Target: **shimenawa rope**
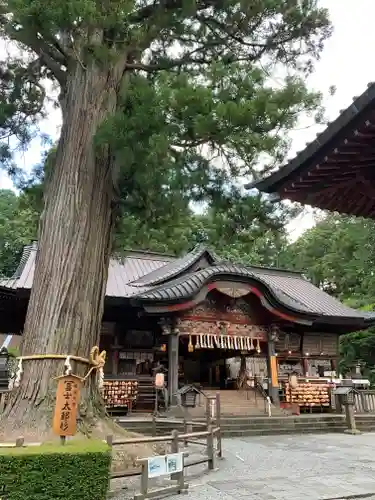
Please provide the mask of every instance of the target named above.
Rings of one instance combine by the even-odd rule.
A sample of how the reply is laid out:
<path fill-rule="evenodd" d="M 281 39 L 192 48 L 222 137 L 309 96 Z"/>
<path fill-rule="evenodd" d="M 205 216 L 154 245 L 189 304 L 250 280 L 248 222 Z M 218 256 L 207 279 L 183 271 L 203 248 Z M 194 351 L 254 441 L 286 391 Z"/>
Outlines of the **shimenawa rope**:
<path fill-rule="evenodd" d="M 61 359 L 65 359 L 65 371 L 64 375 L 71 375 L 72 371 L 71 360 L 89 365 L 90 367 L 88 371 L 84 377 L 79 377 L 76 375 L 83 382 L 89 377 L 93 370 L 97 370 L 98 385 L 101 390 L 104 383 L 104 368 L 106 357 L 106 352 L 104 349 L 101 353 L 98 346 L 94 346 L 90 351 L 89 359 L 78 356 L 66 354 L 37 354 L 17 357 L 18 364 L 15 377 L 10 380 L 9 385 L 9 389 L 17 388 L 20 384 L 23 372 L 23 362 L 30 360 Z"/>

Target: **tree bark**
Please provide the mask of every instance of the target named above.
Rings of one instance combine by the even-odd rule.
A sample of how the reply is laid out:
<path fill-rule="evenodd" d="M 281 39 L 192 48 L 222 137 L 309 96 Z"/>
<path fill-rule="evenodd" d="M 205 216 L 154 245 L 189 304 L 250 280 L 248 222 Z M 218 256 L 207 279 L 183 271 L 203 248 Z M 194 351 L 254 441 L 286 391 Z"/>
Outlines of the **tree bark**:
<path fill-rule="evenodd" d="M 247 387 L 248 374 L 247 371 L 247 358 L 246 356 L 241 354 L 240 361 L 240 366 L 238 375 L 237 380 L 237 388 L 240 389 L 246 389 Z"/>
<path fill-rule="evenodd" d="M 91 347 L 99 343 L 100 328 L 103 311 L 111 244 L 113 189 L 113 162 L 109 147 L 101 146 L 99 151 L 94 148 L 94 136 L 102 122 L 116 110 L 116 99 L 120 75 L 94 66 L 88 69 L 77 63 L 69 76 L 63 99 L 63 124 L 56 156 L 56 162 L 48 184 L 44 210 L 41 220 L 34 278 L 23 335 L 21 355 L 44 354 L 67 354 L 88 357 Z M 12 429 L 36 429 L 36 433 L 48 432 L 54 407 L 56 384 L 54 377 L 64 374 L 64 361 L 51 360 L 33 361 L 23 362 L 23 373 L 21 383 L 6 411 L 5 418 Z M 81 398 L 81 423 L 103 410 L 93 375 L 86 383 Z M 81 376 L 89 369 L 85 365 L 72 362 L 73 372 Z"/>

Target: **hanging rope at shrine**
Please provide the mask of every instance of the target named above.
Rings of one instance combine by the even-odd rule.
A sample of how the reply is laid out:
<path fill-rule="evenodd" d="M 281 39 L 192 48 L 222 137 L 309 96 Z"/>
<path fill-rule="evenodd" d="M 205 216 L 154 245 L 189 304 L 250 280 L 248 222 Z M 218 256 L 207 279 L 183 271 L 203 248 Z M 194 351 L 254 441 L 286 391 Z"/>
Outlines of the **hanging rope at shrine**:
<path fill-rule="evenodd" d="M 254 338 L 247 336 L 221 335 L 198 334 L 196 335 L 189 335 L 189 341 L 188 348 L 191 353 L 195 349 L 211 349 L 216 348 L 232 350 L 251 351 L 261 352 L 260 342 L 259 338 L 255 338 L 256 345 L 254 345 Z M 193 337 L 195 337 L 195 345 L 193 342 Z"/>
<path fill-rule="evenodd" d="M 106 351 L 100 351 L 98 346 L 94 346 L 90 351 L 89 358 L 66 354 L 37 354 L 17 357 L 18 364 L 15 377 L 10 379 L 9 384 L 9 389 L 18 388 L 22 379 L 23 369 L 23 362 L 30 360 L 46 360 L 48 359 L 65 360 L 64 366 L 65 368 L 64 375 L 72 375 L 72 370 L 71 361 L 74 361 L 89 365 L 90 368 L 84 377 L 77 376 L 83 383 L 95 369 L 97 372 L 97 381 L 99 389 L 102 389 L 104 385 L 104 367 L 106 359 Z"/>

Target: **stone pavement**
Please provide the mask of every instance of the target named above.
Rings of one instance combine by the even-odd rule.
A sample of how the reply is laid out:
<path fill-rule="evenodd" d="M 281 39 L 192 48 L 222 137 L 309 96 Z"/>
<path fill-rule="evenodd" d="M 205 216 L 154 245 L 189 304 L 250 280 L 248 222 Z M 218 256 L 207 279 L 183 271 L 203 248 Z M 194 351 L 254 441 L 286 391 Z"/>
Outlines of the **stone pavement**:
<path fill-rule="evenodd" d="M 188 468 L 187 481 L 189 485 L 189 496 L 173 496 L 168 498 L 174 500 L 186 498 L 190 500 L 300 500 L 338 500 L 354 498 L 364 498 L 375 500 L 375 433 L 351 436 L 344 434 L 270 436 L 223 439 L 224 460 L 219 462 L 219 470 L 209 473 L 202 473 L 202 466 Z M 113 500 L 126 500 L 133 497 L 137 482 L 129 485 L 129 490 L 124 490 L 113 496 Z"/>

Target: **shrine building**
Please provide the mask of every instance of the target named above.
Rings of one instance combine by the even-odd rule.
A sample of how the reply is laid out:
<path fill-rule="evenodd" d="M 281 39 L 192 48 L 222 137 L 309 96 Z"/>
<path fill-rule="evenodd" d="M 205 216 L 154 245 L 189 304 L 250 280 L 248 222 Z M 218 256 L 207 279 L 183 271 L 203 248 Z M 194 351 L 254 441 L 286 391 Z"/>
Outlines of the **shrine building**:
<path fill-rule="evenodd" d="M 237 391 L 239 359 L 246 357 L 249 384 L 246 388 L 256 394 L 259 389 L 259 401 L 268 392 L 275 406 L 287 401 L 286 389 L 289 374 L 296 374 L 303 382 L 321 384 L 325 389 L 337 374 L 339 335 L 364 329 L 375 323 L 375 316 L 348 307 L 315 286 L 300 273 L 279 269 L 240 265 L 220 260 L 208 247 L 198 246 L 184 256 L 178 257 L 144 251 L 128 251 L 123 258 L 112 258 L 110 262 L 100 343 L 100 348 L 107 350 L 105 399 L 109 409 L 119 409 L 130 406 L 133 411 L 152 411 L 154 403 L 153 394 L 153 368 L 156 362 L 166 367 L 170 400 L 175 401 L 179 387 L 190 383 L 204 390 Z M 35 244 L 25 248 L 18 268 L 13 277 L 2 281 L 0 292 L 0 335 L 10 343 L 15 335 L 21 335 L 32 285 L 37 249 Z M 300 404 L 322 409 L 329 406 L 328 393 L 321 388 Z"/>

